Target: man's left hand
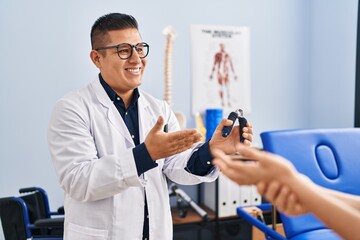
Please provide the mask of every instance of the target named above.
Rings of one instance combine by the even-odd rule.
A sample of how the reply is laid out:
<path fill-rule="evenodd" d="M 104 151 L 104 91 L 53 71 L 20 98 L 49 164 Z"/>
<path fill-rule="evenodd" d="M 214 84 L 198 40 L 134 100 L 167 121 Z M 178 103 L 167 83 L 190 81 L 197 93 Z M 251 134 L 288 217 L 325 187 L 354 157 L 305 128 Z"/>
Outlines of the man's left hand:
<path fill-rule="evenodd" d="M 230 133 L 227 137 L 223 137 L 222 134 L 222 129 L 226 126 L 230 126 L 234 123 L 232 121 L 224 118 L 219 124 L 215 130 L 210 141 L 209 140 L 210 151 L 217 148 L 220 149 L 227 154 L 234 154 L 237 152 L 236 147 L 236 145 L 240 140 L 239 126 L 234 126 Z M 250 122 L 247 122 L 246 126 L 241 130 L 243 130 L 244 144 L 250 147 L 253 139 L 253 131 L 252 126 Z"/>

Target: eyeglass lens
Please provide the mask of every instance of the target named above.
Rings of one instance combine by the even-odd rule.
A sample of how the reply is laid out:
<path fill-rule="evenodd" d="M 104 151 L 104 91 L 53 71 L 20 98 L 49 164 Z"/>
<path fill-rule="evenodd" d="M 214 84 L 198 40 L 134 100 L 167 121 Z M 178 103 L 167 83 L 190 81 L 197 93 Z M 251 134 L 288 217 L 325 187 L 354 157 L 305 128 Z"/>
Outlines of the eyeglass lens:
<path fill-rule="evenodd" d="M 140 58 L 144 58 L 146 57 L 148 53 L 149 47 L 146 43 L 139 43 L 134 46 L 131 45 L 127 43 L 126 43 L 119 45 L 117 51 L 118 49 L 118 54 L 121 59 L 126 59 L 130 58 L 134 47 L 137 52 L 137 53 Z"/>

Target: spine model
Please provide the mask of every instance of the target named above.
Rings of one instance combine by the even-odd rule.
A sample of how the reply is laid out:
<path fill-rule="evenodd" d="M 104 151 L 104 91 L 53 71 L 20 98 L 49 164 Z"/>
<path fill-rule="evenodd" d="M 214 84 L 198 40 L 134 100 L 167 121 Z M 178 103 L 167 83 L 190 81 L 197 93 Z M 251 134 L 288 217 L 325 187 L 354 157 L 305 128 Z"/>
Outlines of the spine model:
<path fill-rule="evenodd" d="M 166 37 L 166 41 L 165 60 L 165 84 L 164 95 L 164 99 L 171 107 L 172 89 L 172 68 L 173 62 L 172 64 L 173 47 L 173 43 L 176 36 L 176 32 L 174 30 L 171 26 L 168 26 L 163 29 L 163 33 Z"/>

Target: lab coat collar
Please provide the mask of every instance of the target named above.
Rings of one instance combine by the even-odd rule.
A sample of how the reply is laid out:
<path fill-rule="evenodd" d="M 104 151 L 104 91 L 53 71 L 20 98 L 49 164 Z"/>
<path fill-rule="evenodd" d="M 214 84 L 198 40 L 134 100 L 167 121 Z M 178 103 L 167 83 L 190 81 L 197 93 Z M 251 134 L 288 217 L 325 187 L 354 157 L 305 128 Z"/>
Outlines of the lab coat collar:
<path fill-rule="evenodd" d="M 98 78 L 90 84 L 93 92 L 100 103 L 104 108 L 105 112 L 106 110 L 106 115 L 108 119 L 113 125 L 124 137 L 131 145 L 134 145 L 133 141 L 129 132 L 123 120 L 118 111 L 104 89 L 100 82 Z"/>

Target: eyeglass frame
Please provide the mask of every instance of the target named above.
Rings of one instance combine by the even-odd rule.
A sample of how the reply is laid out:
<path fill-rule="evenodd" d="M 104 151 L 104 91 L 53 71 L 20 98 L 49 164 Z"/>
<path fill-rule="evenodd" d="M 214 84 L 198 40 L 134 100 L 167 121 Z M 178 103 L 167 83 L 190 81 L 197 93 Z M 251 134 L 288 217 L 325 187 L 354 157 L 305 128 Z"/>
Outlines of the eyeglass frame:
<path fill-rule="evenodd" d="M 117 50 L 117 54 L 121 60 L 126 60 L 132 57 L 133 53 L 133 49 L 135 48 L 137 52 L 137 47 L 140 43 L 141 44 L 145 47 L 147 47 L 147 52 L 145 56 L 141 57 L 140 56 L 138 57 L 142 59 L 147 57 L 149 53 L 150 48 L 149 44 L 148 44 L 144 42 L 140 42 L 134 45 L 133 45 L 129 43 L 121 43 L 117 45 L 109 46 L 99 47 L 95 49 L 96 51 L 109 49 L 116 48 Z M 123 45 L 127 45 L 131 47 L 131 52 L 129 56 L 130 57 L 124 58 L 120 57 L 119 51 L 119 47 Z"/>

